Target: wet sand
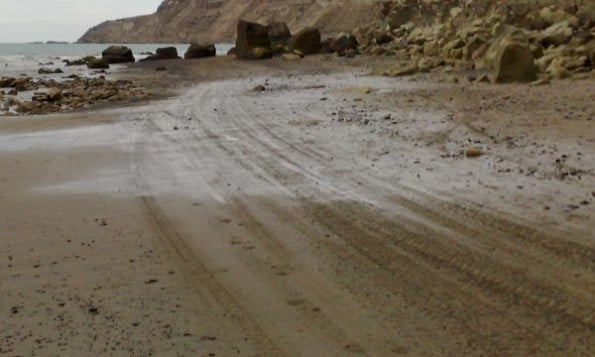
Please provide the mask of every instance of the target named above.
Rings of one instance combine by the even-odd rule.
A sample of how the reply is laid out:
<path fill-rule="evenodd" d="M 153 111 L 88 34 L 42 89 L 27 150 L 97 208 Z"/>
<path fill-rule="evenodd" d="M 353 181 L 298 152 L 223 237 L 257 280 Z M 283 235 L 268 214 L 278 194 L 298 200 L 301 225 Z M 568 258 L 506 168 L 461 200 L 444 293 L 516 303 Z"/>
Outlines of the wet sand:
<path fill-rule="evenodd" d="M 222 58 L 188 65 L 166 64 L 169 72 L 153 75 L 148 64 L 130 73 L 178 90 L 177 96 L 132 107 L 38 117 L 1 118 L 0 131 L 0 354 L 11 355 L 305 355 L 588 355 L 593 354 L 595 242 L 595 137 L 592 80 L 555 82 L 545 87 L 444 84 L 418 77 L 414 80 L 373 77 L 343 61 L 336 63 L 317 56 L 298 63 L 274 61 L 251 63 Z M 481 148 L 485 155 L 471 159 L 463 154 L 469 144 Z M 255 93 L 251 88 L 263 84 L 267 90 Z"/>

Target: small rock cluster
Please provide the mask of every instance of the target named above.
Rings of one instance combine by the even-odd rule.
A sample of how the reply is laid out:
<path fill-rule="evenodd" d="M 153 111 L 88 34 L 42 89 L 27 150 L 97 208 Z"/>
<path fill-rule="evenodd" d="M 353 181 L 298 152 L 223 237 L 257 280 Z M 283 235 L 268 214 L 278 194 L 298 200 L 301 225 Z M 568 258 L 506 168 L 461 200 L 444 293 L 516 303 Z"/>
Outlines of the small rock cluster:
<path fill-rule="evenodd" d="M 421 0 L 387 2 L 385 22 L 360 29 L 354 31 L 364 53 L 371 55 L 393 56 L 403 61 L 400 65 L 384 70 L 386 76 L 399 76 L 431 71 L 440 68 L 463 70 L 482 70 L 491 72 L 491 81 L 498 83 L 558 79 L 574 76 L 584 76 L 595 67 L 595 2 L 591 0 L 569 4 L 543 6 L 536 2 L 507 1 L 495 3 L 486 1 L 456 2 L 458 6 L 453 6 L 452 1 L 432 2 Z"/>
<path fill-rule="evenodd" d="M 7 112 L 15 107 L 18 113 L 33 114 L 44 114 L 89 107 L 98 103 L 126 101 L 134 99 L 142 99 L 150 97 L 151 93 L 141 86 L 129 80 L 109 80 L 102 76 L 95 78 L 89 78 L 72 75 L 66 81 L 46 80 L 42 79 L 38 80 L 24 76 L 18 78 L 4 77 L 0 78 L 0 87 L 8 87 L 13 89 L 8 93 L 0 92 L 0 101 L 4 103 L 0 108 L 0 112 Z M 20 100 L 15 96 L 21 91 L 35 91 L 31 100 Z"/>

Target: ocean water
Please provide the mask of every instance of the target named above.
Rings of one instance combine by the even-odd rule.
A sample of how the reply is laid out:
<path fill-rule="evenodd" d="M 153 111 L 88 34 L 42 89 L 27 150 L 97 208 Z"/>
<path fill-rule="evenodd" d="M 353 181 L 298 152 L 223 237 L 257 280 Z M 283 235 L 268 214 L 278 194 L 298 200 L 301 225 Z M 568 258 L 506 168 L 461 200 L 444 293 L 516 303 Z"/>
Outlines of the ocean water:
<path fill-rule="evenodd" d="M 57 68 L 65 69 L 62 61 L 67 59 L 71 60 L 91 55 L 100 56 L 101 52 L 111 44 L 50 44 L 42 43 L 38 44 L 32 43 L 0 43 L 0 76 L 12 76 L 24 73 L 30 75 L 35 74 L 40 67 Z M 160 47 L 175 46 L 178 50 L 178 52 L 182 57 L 188 47 L 188 44 L 123 44 L 132 49 L 137 60 L 147 57 L 142 53 L 153 52 Z M 223 55 L 233 46 L 229 44 L 217 44 L 216 46 L 218 55 Z M 85 72 L 85 68 L 68 68 L 69 71 Z"/>

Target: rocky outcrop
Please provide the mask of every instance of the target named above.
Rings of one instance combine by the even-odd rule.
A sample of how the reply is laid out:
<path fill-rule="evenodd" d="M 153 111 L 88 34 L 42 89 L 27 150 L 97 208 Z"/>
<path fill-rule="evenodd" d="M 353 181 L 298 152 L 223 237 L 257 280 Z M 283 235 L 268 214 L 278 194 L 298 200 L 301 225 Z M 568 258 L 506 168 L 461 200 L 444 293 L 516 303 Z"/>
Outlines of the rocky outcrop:
<path fill-rule="evenodd" d="M 273 19 L 279 22 L 286 22 L 290 29 L 298 30 L 310 26 L 317 26 L 323 33 L 331 35 L 349 31 L 358 26 L 371 23 L 377 20 L 383 6 L 380 1 L 342 0 L 313 0 L 308 2 L 288 0 L 263 1 L 259 0 L 164 0 L 154 14 L 105 22 L 90 29 L 80 38 L 78 42 L 105 43 L 204 43 L 234 42 L 237 21 L 242 18 L 253 22 L 268 23 Z"/>

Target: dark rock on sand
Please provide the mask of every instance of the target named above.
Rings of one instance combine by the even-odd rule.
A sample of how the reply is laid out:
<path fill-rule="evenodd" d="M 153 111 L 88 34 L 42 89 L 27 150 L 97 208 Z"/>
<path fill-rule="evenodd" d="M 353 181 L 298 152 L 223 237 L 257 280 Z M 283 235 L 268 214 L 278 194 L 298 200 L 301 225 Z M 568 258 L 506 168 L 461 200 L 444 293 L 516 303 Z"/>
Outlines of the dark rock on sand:
<path fill-rule="evenodd" d="M 237 58 L 242 59 L 253 59 L 253 55 L 252 50 L 256 48 L 271 49 L 271 41 L 269 37 L 268 29 L 266 26 L 256 23 L 249 22 L 242 20 L 240 20 L 237 25 L 236 54 Z"/>
<path fill-rule="evenodd" d="M 110 68 L 109 63 L 103 58 L 96 58 L 94 57 L 87 62 L 87 67 L 90 69 L 106 69 Z"/>
<path fill-rule="evenodd" d="M 358 47 L 358 42 L 354 35 L 348 34 L 340 34 L 335 38 L 327 39 L 323 45 L 321 52 L 325 53 L 336 53 L 340 56 L 346 56 L 349 52 L 353 51 L 357 51 Z"/>
<path fill-rule="evenodd" d="M 3 77 L 1 78 L 0 79 L 0 87 L 11 87 L 15 80 L 15 78 L 11 77 Z"/>
<path fill-rule="evenodd" d="M 102 58 L 109 64 L 126 63 L 131 62 L 135 62 L 135 57 L 134 59 L 133 53 L 131 49 L 125 46 L 110 46 L 102 52 Z"/>
<path fill-rule="evenodd" d="M 496 55 L 494 63 L 494 74 L 493 81 L 496 83 L 521 82 L 531 82 L 536 80 L 538 69 L 534 62 L 534 58 L 529 45 L 525 43 L 515 41 L 511 39 L 500 41 L 499 46 L 496 50 Z"/>
<path fill-rule="evenodd" d="M 143 61 L 163 60 L 176 59 L 180 58 L 178 55 L 177 49 L 174 47 L 166 47 L 164 48 L 159 48 L 156 50 L 156 54 L 150 56 L 142 60 Z"/>
<path fill-rule="evenodd" d="M 321 42 L 321 36 L 319 30 L 316 28 L 306 28 L 291 37 L 288 42 L 288 46 L 291 51 L 299 51 L 305 55 L 314 54 L 319 53 L 322 47 Z"/>
<path fill-rule="evenodd" d="M 63 73 L 63 70 L 59 68 L 54 69 L 46 68 L 43 67 L 38 70 L 38 74 L 59 74 Z"/>
<path fill-rule="evenodd" d="M 216 48 L 214 44 L 210 44 L 204 45 L 192 43 L 189 47 L 186 52 L 184 56 L 185 59 L 194 59 L 210 57 L 216 56 Z"/>

